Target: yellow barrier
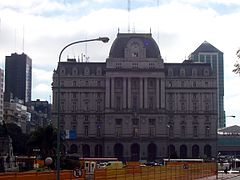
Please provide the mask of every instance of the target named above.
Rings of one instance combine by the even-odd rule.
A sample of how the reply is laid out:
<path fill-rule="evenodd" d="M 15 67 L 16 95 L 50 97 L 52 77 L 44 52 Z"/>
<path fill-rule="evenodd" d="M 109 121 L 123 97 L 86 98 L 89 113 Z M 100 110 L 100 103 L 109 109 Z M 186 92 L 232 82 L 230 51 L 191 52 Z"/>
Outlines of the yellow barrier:
<path fill-rule="evenodd" d="M 180 163 L 178 164 L 170 164 L 166 166 L 144 166 L 146 167 L 134 166 L 126 167 L 122 169 L 95 169 L 94 176 L 94 180 L 139 180 L 137 179 L 146 180 L 184 180 L 189 179 L 187 180 L 202 178 L 211 176 L 215 175 L 216 171 L 216 164 L 214 163 Z"/>
<path fill-rule="evenodd" d="M 56 178 L 56 172 L 54 171 L 51 171 L 47 172 L 28 172 L 6 173 L 0 173 L 0 180 L 34 180 L 55 180 Z M 60 176 L 61 180 L 85 180 L 85 173 L 83 172 L 82 176 L 78 178 L 74 177 L 73 172 L 74 171 L 68 170 L 63 170 L 62 172 L 61 170 Z"/>

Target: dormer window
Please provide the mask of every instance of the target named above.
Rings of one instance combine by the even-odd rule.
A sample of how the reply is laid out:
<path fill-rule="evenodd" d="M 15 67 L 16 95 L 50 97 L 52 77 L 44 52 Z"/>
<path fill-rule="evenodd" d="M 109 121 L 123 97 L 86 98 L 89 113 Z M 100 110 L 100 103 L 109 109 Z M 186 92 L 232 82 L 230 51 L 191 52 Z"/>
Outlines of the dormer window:
<path fill-rule="evenodd" d="M 133 52 L 132 55 L 132 57 L 138 57 L 138 52 Z"/>
<path fill-rule="evenodd" d="M 89 75 L 90 73 L 90 71 L 88 67 L 85 67 L 84 71 L 84 75 Z"/>
<path fill-rule="evenodd" d="M 185 69 L 181 68 L 183 69 L 180 69 L 180 76 L 185 76 Z"/>
<path fill-rule="evenodd" d="M 134 57 L 139 57 L 139 53 L 140 49 L 139 48 L 139 44 L 137 42 L 133 42 L 131 45 L 131 51 L 130 49 L 131 53 L 131 56 Z"/>

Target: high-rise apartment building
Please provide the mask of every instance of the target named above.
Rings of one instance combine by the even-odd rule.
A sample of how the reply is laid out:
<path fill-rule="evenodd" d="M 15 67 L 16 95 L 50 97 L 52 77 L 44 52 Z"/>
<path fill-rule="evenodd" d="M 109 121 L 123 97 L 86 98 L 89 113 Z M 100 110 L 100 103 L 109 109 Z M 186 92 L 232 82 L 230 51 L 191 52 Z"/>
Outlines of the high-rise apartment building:
<path fill-rule="evenodd" d="M 69 153 L 77 153 L 84 157 L 117 157 L 121 159 L 137 161 L 140 160 L 147 160 L 152 161 L 163 157 L 180 158 L 193 158 L 216 157 L 217 113 L 217 85 L 216 76 L 212 69 L 210 64 L 204 63 L 197 63 L 187 60 L 182 63 L 164 63 L 158 46 L 150 34 L 126 33 L 118 33 L 117 37 L 113 43 L 108 57 L 105 62 L 78 62 L 72 59 L 58 63 L 58 68 L 54 71 L 52 87 L 53 93 L 52 118 L 55 125 L 59 122 L 62 133 L 67 132 L 66 140 L 64 142 L 64 149 Z M 60 101 L 58 101 L 58 90 L 60 90 Z M 60 113 L 57 112 L 60 105 Z M 57 86 L 60 81 L 60 87 Z"/>
<path fill-rule="evenodd" d="M 190 54 L 189 58 L 195 62 L 206 63 L 210 63 L 213 70 L 217 75 L 217 82 L 218 92 L 217 90 L 218 98 L 218 126 L 219 128 L 226 127 L 225 113 L 224 108 L 224 63 L 223 56 L 223 52 L 222 52 L 206 41 L 204 41 L 194 52 Z"/>
<path fill-rule="evenodd" d="M 3 87 L 4 89 L 4 73 L 3 69 L 0 68 L 0 125 L 3 120 L 3 112 L 4 114 L 3 107 L 4 98 L 4 94 L 3 91 L 4 93 Z"/>
<path fill-rule="evenodd" d="M 5 95 L 4 100 L 6 101 L 10 101 L 10 99 L 19 99 L 23 101 L 24 103 L 29 102 L 31 101 L 31 97 L 32 77 L 32 61 L 27 55 L 23 53 L 21 54 L 14 53 L 10 55 L 12 56 L 6 56 L 5 63 Z"/>

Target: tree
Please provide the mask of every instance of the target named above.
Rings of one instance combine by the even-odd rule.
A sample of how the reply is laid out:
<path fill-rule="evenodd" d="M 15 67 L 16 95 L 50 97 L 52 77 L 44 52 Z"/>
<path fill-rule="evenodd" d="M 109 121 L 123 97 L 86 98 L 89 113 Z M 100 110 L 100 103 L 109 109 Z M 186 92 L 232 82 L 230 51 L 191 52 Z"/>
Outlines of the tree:
<path fill-rule="evenodd" d="M 56 129 L 54 129 L 50 124 L 49 126 L 43 127 L 39 127 L 36 131 L 32 133 L 27 143 L 27 146 L 32 149 L 36 148 L 40 149 L 40 154 L 43 159 L 50 156 L 55 156 L 57 133 Z"/>
<path fill-rule="evenodd" d="M 20 127 L 14 123 L 7 123 L 6 126 L 8 135 L 12 138 L 12 142 L 13 150 L 14 155 L 25 155 L 27 151 L 26 143 L 28 138 L 30 137 L 26 134 L 22 133 L 22 131 Z"/>
<path fill-rule="evenodd" d="M 233 69 L 233 72 L 240 75 L 240 65 L 238 61 L 234 64 L 235 69 Z M 240 50 L 239 48 L 236 54 L 238 59 L 240 59 Z"/>

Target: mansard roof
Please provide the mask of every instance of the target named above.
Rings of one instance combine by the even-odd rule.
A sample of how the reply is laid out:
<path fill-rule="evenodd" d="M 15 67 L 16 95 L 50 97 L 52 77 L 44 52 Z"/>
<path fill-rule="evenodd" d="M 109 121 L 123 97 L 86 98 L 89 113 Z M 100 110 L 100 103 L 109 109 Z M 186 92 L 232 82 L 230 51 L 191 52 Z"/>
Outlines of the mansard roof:
<path fill-rule="evenodd" d="M 117 37 L 114 41 L 111 47 L 109 55 L 109 58 L 124 58 L 124 53 L 128 43 L 130 40 L 135 38 L 141 41 L 146 49 L 146 58 L 157 58 L 161 57 L 160 52 L 160 51 L 157 44 L 153 38 L 152 37 L 151 32 L 150 34 L 144 33 L 119 33 L 118 32 Z"/>
<path fill-rule="evenodd" d="M 218 52 L 222 53 L 222 52 L 208 42 L 206 41 L 205 41 L 192 53 L 195 54 L 196 54 L 200 52 L 215 52 L 220 53 Z"/>

